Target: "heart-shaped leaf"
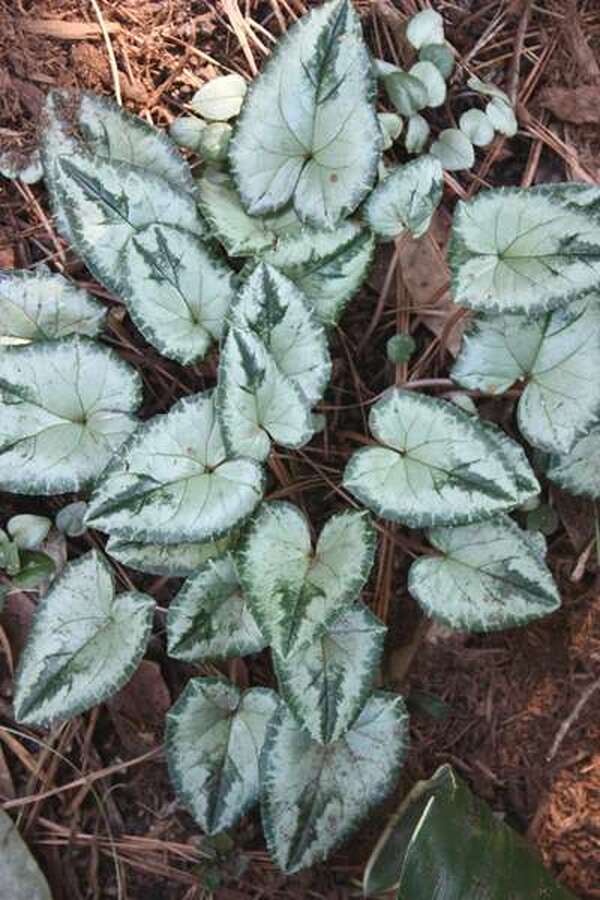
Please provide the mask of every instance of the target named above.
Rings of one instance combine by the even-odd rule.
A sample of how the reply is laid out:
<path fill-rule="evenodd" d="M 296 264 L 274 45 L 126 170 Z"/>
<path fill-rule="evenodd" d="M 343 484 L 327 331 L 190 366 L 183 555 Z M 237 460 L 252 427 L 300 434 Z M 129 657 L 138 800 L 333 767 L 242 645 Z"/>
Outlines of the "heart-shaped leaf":
<path fill-rule="evenodd" d="M 270 266 L 260 265 L 252 274 L 230 310 L 229 328 L 222 350 L 219 368 L 218 413 L 226 444 L 232 453 L 261 460 L 269 454 L 271 440 L 286 446 L 297 447 L 308 442 L 313 434 L 311 407 L 321 396 L 329 379 L 331 365 L 324 331 L 308 307 L 302 295 L 291 282 Z"/>
<path fill-rule="evenodd" d="M 476 109 L 471 109 L 462 114 L 459 121 L 460 129 L 471 142 L 476 146 L 486 146 L 494 139 L 494 128 L 488 116 L 480 110 Z"/>
<path fill-rule="evenodd" d="M 430 129 L 428 122 L 424 117 L 417 113 L 409 118 L 405 138 L 405 147 L 408 153 L 413 154 L 421 153 L 429 137 Z"/>
<path fill-rule="evenodd" d="M 247 84 L 244 78 L 237 74 L 231 74 L 214 78 L 205 83 L 194 95 L 190 103 L 191 108 L 205 119 L 223 122 L 233 118 L 239 114 L 247 88 Z"/>
<path fill-rule="evenodd" d="M 283 703 L 269 724 L 260 762 L 261 800 L 263 827 L 269 849 L 280 868 L 289 874 L 325 859 L 334 847 L 347 838 L 364 819 L 370 810 L 382 801 L 395 784 L 406 752 L 408 735 L 408 719 L 402 698 L 393 694 L 377 693 L 371 696 L 349 731 L 332 744 L 324 745 L 313 740 L 305 729 L 301 727 Z"/>
<path fill-rule="evenodd" d="M 112 572 L 99 553 L 94 550 L 67 565 L 40 603 L 16 676 L 14 704 L 16 720 L 29 724 L 47 725 L 57 720 L 68 719 L 100 703 L 123 687 L 137 667 L 144 653 L 151 629 L 154 601 L 146 595 L 135 592 L 116 594 Z"/>
<path fill-rule="evenodd" d="M 445 170 L 450 171 L 469 169 L 474 165 L 475 157 L 473 146 L 471 142 L 460 129 L 450 128 L 442 131 L 435 142 L 431 145 L 430 153 L 437 158 Z"/>
<path fill-rule="evenodd" d="M 230 554 L 219 559 L 208 562 L 187 580 L 170 605 L 167 618 L 168 654 L 174 658 L 193 661 L 218 657 L 225 658 L 243 656 L 261 651 L 267 644 L 245 600 Z"/>
<path fill-rule="evenodd" d="M 231 273 L 223 264 L 212 258 L 198 238 L 204 234 L 205 228 L 192 197 L 147 170 L 123 163 L 116 163 L 70 148 L 53 161 L 50 187 L 66 217 L 73 246 L 96 276 L 113 292 L 123 297 L 136 324 L 146 338 L 165 354 L 186 364 L 204 356 L 212 337 L 219 335 L 233 286 Z"/>
<path fill-rule="evenodd" d="M 258 798 L 258 777 L 259 755 L 264 741 L 266 728 L 278 705 L 277 694 L 271 690 L 256 688 L 241 693 L 237 687 L 219 678 L 198 678 L 190 681 L 183 693 L 167 716 L 166 742 L 169 771 L 178 795 L 207 834 L 216 834 L 231 826 L 255 804 Z"/>
<path fill-rule="evenodd" d="M 401 117 L 394 113 L 378 113 L 378 119 L 383 135 L 384 142 L 383 145 L 383 150 L 389 150 L 400 135 L 403 128 L 403 121 Z"/>
<path fill-rule="evenodd" d="M 252 460 L 233 457 L 226 452 L 217 420 L 213 397 L 209 392 L 186 397 L 176 403 L 167 414 L 156 416 L 140 426 L 109 466 L 91 498 L 87 519 L 87 524 L 124 540 L 143 543 L 175 544 L 213 540 L 241 523 L 254 509 L 263 495 L 263 475 L 260 466 Z"/>
<path fill-rule="evenodd" d="M 511 106 L 502 100 L 494 97 L 487 105 L 485 114 L 494 129 L 499 132 L 509 137 L 513 137 L 518 132 L 518 122 Z"/>
<path fill-rule="evenodd" d="M 262 506 L 249 526 L 241 545 L 235 552 L 236 565 L 251 610 L 264 635 L 279 655 L 285 657 L 310 644 L 347 608 L 356 600 L 369 574 L 373 561 L 375 538 L 373 529 L 367 517 L 360 513 L 346 512 L 334 516 L 325 524 L 313 553 L 308 523 L 301 512 L 289 503 L 273 502 Z"/>
<path fill-rule="evenodd" d="M 7 900 L 52 900 L 51 893 L 45 878 L 22 838 L 16 825 L 6 812 L 0 808 L 0 884 Z"/>
<path fill-rule="evenodd" d="M 424 46 L 432 44 L 443 44 L 444 40 L 444 23 L 443 18 L 439 13 L 432 9 L 425 9 L 410 18 L 407 25 L 406 32 L 406 37 L 409 43 L 417 50 Z"/>
<path fill-rule="evenodd" d="M 0 355 L 0 485 L 4 491 L 28 494 L 51 494 L 78 491 L 87 486 L 102 472 L 112 455 L 136 427 L 137 421 L 133 414 L 141 403 L 141 382 L 135 370 L 119 358 L 114 352 L 87 338 L 75 336 L 56 341 L 35 343 L 25 347 L 8 349 Z"/>
<path fill-rule="evenodd" d="M 369 230 L 349 221 L 331 232 L 303 230 L 301 234 L 280 237 L 275 248 L 261 252 L 261 257 L 264 262 L 276 268 L 299 288 L 321 322 L 326 325 L 336 324 L 348 302 L 364 282 L 373 257 L 375 245 L 374 237 Z"/>
<path fill-rule="evenodd" d="M 576 440 L 569 453 L 552 455 L 546 472 L 547 477 L 563 489 L 574 495 L 584 495 L 596 499 L 600 498 L 600 426 L 596 425 L 588 433 Z"/>
<path fill-rule="evenodd" d="M 155 128 L 139 117 L 129 113 L 109 98 L 86 91 L 55 89 L 48 93 L 44 119 L 45 129 L 42 142 L 42 152 L 46 178 L 52 180 L 52 170 L 58 156 L 77 145 L 74 140 L 76 135 L 80 148 L 88 151 L 94 156 L 114 162 L 123 162 L 137 166 L 168 181 L 176 188 L 186 191 L 193 190 L 193 180 L 189 165 L 163 131 Z"/>
<path fill-rule="evenodd" d="M 38 341 L 59 338 L 76 333 L 93 337 L 97 335 L 103 326 L 106 309 L 85 291 L 70 282 L 60 274 L 51 272 L 46 266 L 40 266 L 35 269 L 25 271 L 0 271 L 0 345 L 18 345 Z"/>
<path fill-rule="evenodd" d="M 449 79 L 452 74 L 455 65 L 454 54 L 451 47 L 446 43 L 429 43 L 422 46 L 419 51 L 419 60 L 431 62 L 437 67 L 444 79 Z"/>
<path fill-rule="evenodd" d="M 600 414 L 600 385 L 597 376 L 600 365 L 600 310 L 595 300 L 572 303 L 568 308 L 536 318 L 515 315 L 478 317 L 466 333 L 462 350 L 452 371 L 453 378 L 464 387 L 500 395 L 518 381 L 527 383 L 518 404 L 518 421 L 521 432 L 535 447 L 552 452 L 568 452 L 578 436 L 586 431 Z"/>
<path fill-rule="evenodd" d="M 111 536 L 106 545 L 106 552 L 121 563 L 133 569 L 149 574 L 186 578 L 192 575 L 209 560 L 223 555 L 229 547 L 230 536 L 216 540 L 199 543 L 188 542 L 167 544 L 134 542 Z"/>
<path fill-rule="evenodd" d="M 439 528 L 429 532 L 429 539 L 442 556 L 420 558 L 412 564 L 409 574 L 409 590 L 429 617 L 451 627 L 469 631 L 490 631 L 520 626 L 553 612 L 560 606 L 560 593 L 538 550 L 531 546 L 528 535 L 505 515 L 487 522 L 455 528 Z"/>
<path fill-rule="evenodd" d="M 433 215 L 441 200 L 443 188 L 443 174 L 441 164 L 431 156 L 426 156 L 395 169 L 373 192 L 365 205 L 365 218 L 372 230 L 386 239 L 395 239 L 407 230 L 415 237 L 421 237 L 428 229 Z"/>
<path fill-rule="evenodd" d="M 273 660 L 281 694 L 301 725 L 305 727 L 313 739 L 322 743 L 336 741 L 352 724 L 373 688 L 380 664 L 387 627 L 362 604 L 358 604 L 343 613 L 309 645 L 284 658 L 273 652 Z"/>
<path fill-rule="evenodd" d="M 425 86 L 427 93 L 427 106 L 430 108 L 436 108 L 442 105 L 446 98 L 446 84 L 444 78 L 437 67 L 432 62 L 426 61 L 419 61 L 410 68 L 409 73 L 411 77 L 419 79 Z"/>
<path fill-rule="evenodd" d="M 390 64 L 384 63 L 379 65 L 379 73 L 388 98 L 400 115 L 408 117 L 412 117 L 427 106 L 428 94 L 425 84 L 419 79 Z"/>
<path fill-rule="evenodd" d="M 362 448 L 351 457 L 344 474 L 344 487 L 382 517 L 416 528 L 438 525 L 466 524 L 490 518 L 497 513 L 520 505 L 539 491 L 539 486 L 521 448 L 506 436 L 481 423 L 452 403 L 393 388 L 371 408 L 369 423 L 372 433 L 381 445 Z"/>
<path fill-rule="evenodd" d="M 456 303 L 488 313 L 523 313 L 528 315 L 542 313 L 570 303 L 600 286 L 600 188 L 580 184 L 551 184 L 522 189 L 505 188 L 483 191 L 472 200 L 459 203 L 455 215 L 449 252 L 453 294 Z"/>
<path fill-rule="evenodd" d="M 184 364 L 191 364 L 204 356 L 214 340 L 220 339 L 230 303 L 234 295 L 235 283 L 232 271 L 207 249 L 205 244 L 195 235 L 177 228 L 162 225 L 148 227 L 128 243 L 124 255 L 127 273 L 126 299 L 129 311 L 136 325 L 145 338 L 163 354 Z"/>
<path fill-rule="evenodd" d="M 258 217 L 249 215 L 244 208 L 230 175 L 226 173 L 209 169 L 198 182 L 196 194 L 200 208 L 212 232 L 224 246 L 230 256 L 250 256 L 273 248 L 281 238 L 289 234 L 295 234 L 300 230 L 301 224 L 294 210 L 290 208 L 269 216 Z"/>
<path fill-rule="evenodd" d="M 330 0 L 291 27 L 282 39 L 246 97 L 230 149 L 230 164 L 244 204 L 251 215 L 260 215 L 280 209 L 291 200 L 301 220 L 316 228 L 333 228 L 362 202 L 375 180 L 382 146 L 382 138 L 373 102 L 374 86 L 370 56 L 362 36 L 361 24 L 350 0 Z"/>
<path fill-rule="evenodd" d="M 37 548 L 45 540 L 52 525 L 52 521 L 46 517 L 29 514 L 22 514 L 11 517 L 6 526 L 8 533 L 16 545 L 20 549 L 31 550 Z"/>

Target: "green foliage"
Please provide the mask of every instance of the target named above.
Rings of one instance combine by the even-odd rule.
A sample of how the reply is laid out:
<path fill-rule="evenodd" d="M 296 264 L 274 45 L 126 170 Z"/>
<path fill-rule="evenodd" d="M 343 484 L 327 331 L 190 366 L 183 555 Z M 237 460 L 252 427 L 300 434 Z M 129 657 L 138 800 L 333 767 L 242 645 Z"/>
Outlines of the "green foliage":
<path fill-rule="evenodd" d="M 166 614 L 167 647 L 172 659 L 205 665 L 269 650 L 280 691 L 239 687 L 221 678 L 192 678 L 168 717 L 167 756 L 177 794 L 209 835 L 231 828 L 259 799 L 265 834 L 273 859 L 287 873 L 324 859 L 393 788 L 406 750 L 407 718 L 401 697 L 377 692 L 386 628 L 359 598 L 373 569 L 377 532 L 362 503 L 381 518 L 428 531 L 434 554 L 413 561 L 408 586 L 428 616 L 471 632 L 517 626 L 552 612 L 560 603 L 539 532 L 522 531 L 506 514 L 536 499 L 540 487 L 521 445 L 480 417 L 469 396 L 451 392 L 443 399 L 395 387 L 371 404 L 369 424 L 374 439 L 351 456 L 341 485 L 355 505 L 327 518 L 317 538 L 304 510 L 320 508 L 302 487 L 296 495 L 303 509 L 275 499 L 263 502 L 278 448 L 302 448 L 326 423 L 320 404 L 334 372 L 327 338 L 366 279 L 377 241 L 424 237 L 442 197 L 444 172 L 472 167 L 476 148 L 518 127 L 506 94 L 474 78 L 468 85 L 485 108 L 464 111 L 456 128 L 438 128 L 455 62 L 439 14 L 427 8 L 408 21 L 406 37 L 414 52 L 407 71 L 370 56 L 352 0 L 328 0 L 290 28 L 252 86 L 234 74 L 205 83 L 167 136 L 106 100 L 84 92 L 51 91 L 40 155 L 57 225 L 94 277 L 123 302 L 134 324 L 152 347 L 148 354 L 130 355 L 145 370 L 160 353 L 187 370 L 168 409 L 148 419 L 138 372 L 102 341 L 105 306 L 49 268 L 0 273 L 0 489 L 61 498 L 52 509 L 73 558 L 45 592 L 56 567 L 50 556 L 50 521 L 28 513 L 12 519 L 0 533 L 1 592 L 36 589 L 42 596 L 16 678 L 15 715 L 25 723 L 44 726 L 87 710 L 121 688 L 144 656 L 155 605 L 145 594 L 117 592 L 110 562 L 97 550 L 79 557 L 86 529 L 104 532 L 107 556 L 141 573 L 183 579 Z M 450 242 L 454 300 L 481 313 L 471 324 L 452 374 L 461 386 L 496 396 L 523 384 L 517 420 L 523 437 L 551 454 L 546 474 L 563 488 L 598 498 L 600 322 L 596 300 L 599 266 L 598 189 L 584 184 L 484 191 L 458 209 Z M 416 346 L 409 334 L 396 334 L 387 344 L 389 362 L 404 364 Z M 207 887 L 221 878 L 216 863 L 202 870 Z M 193 172 L 177 145 L 196 155 Z M 195 370 L 216 343 L 219 352 Z M 335 469 L 326 478 L 340 492 Z"/>

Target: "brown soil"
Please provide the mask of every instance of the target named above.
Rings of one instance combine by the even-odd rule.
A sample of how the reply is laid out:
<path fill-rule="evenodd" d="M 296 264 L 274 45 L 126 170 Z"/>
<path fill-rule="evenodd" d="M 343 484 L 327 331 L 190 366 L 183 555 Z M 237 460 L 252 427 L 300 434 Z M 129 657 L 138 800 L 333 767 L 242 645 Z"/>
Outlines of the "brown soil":
<path fill-rule="evenodd" d="M 190 817 L 176 805 L 160 749 L 164 713 L 194 669 L 176 664 L 166 657 L 160 617 L 145 663 L 131 685 L 111 702 L 44 736 L 17 727 L 11 718 L 11 669 L 21 650 L 34 606 L 27 594 L 9 599 L 0 621 L 0 800 L 20 815 L 19 826 L 48 875 L 56 900 L 93 900 L 120 896 L 133 900 L 188 900 L 208 896 L 215 868 L 220 872 L 217 900 L 252 898 L 343 898 L 357 895 L 362 865 L 387 815 L 409 785 L 448 761 L 491 806 L 538 847 L 550 869 L 580 898 L 600 898 L 600 690 L 590 692 L 600 675 L 599 569 L 592 547 L 595 509 L 546 487 L 547 497 L 560 514 L 560 528 L 549 538 L 549 560 L 564 595 L 561 612 L 527 629 L 483 637 L 450 634 L 434 627 L 416 647 L 423 628 L 415 605 L 406 592 L 406 571 L 412 558 L 427 546 L 421 535 L 383 526 L 377 566 L 364 598 L 391 628 L 383 684 L 407 693 L 412 711 L 412 746 L 401 784 L 385 810 L 326 865 L 286 880 L 266 856 L 257 815 L 250 816 L 236 832 L 234 850 L 217 857 Z M 446 378 L 460 318 L 447 296 L 444 244 L 453 202 L 486 186 L 572 179 L 596 182 L 600 171 L 600 131 L 593 111 L 600 78 L 600 9 L 594 0 L 483 2 L 432 0 L 449 24 L 449 36 L 467 69 L 518 93 L 521 131 L 513 141 L 499 140 L 479 154 L 475 171 L 448 179 L 446 201 L 430 240 L 406 243 L 381 316 L 374 312 L 393 258 L 382 250 L 364 290 L 346 314 L 333 345 L 334 377 L 324 405 L 328 430 L 302 452 L 274 454 L 270 496 L 289 497 L 307 509 L 316 525 L 340 505 L 336 488 L 345 460 L 366 428 L 365 407 L 393 378 Z M 160 126 L 169 124 L 204 80 L 224 70 L 256 74 L 277 35 L 313 1 L 287 0 L 102 0 L 100 6 L 117 60 L 121 90 L 127 107 Z M 115 85 L 93 6 L 85 0 L 0 0 L 0 149 L 26 155 L 34 145 L 45 91 L 55 85 L 76 85 L 113 95 Z M 120 308 L 65 249 L 50 223 L 44 189 L 0 181 L 0 267 L 13 268 L 47 260 L 111 303 L 109 341 L 141 370 L 147 384 L 145 416 L 169 407 L 176 397 L 215 384 L 216 357 L 190 370 L 165 360 L 143 342 Z M 356 0 L 377 56 L 403 59 L 402 21 L 417 6 L 412 0 Z M 412 330 L 419 348 L 408 371 L 385 365 L 385 342 L 398 326 Z M 262 654 L 225 667 L 237 683 L 272 684 L 269 656 Z M 480 412 L 514 433 L 514 395 L 499 401 L 480 403 Z M 133 581 L 167 605 L 177 585 L 119 570 L 124 585 Z M 3 495 L 5 515 L 34 508 L 30 501 Z M 94 535 L 71 542 L 74 555 L 100 539 Z M 451 112 L 457 116 L 464 100 L 457 86 Z M 374 329 L 366 351 L 358 350 L 368 328 Z M 55 511 L 60 504 L 50 499 L 37 508 Z M 62 785 L 51 797 L 39 796 Z"/>

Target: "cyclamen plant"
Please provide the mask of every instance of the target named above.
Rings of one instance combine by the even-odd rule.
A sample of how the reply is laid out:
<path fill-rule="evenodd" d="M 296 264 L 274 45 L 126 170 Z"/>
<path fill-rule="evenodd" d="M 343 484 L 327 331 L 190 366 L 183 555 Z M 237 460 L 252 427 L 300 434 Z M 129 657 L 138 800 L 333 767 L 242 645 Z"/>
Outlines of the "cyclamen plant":
<path fill-rule="evenodd" d="M 325 858 L 393 788 L 405 755 L 409 722 L 401 696 L 375 689 L 386 628 L 359 599 L 375 558 L 376 534 L 369 514 L 428 532 L 434 553 L 412 564 L 408 588 L 430 618 L 458 629 L 484 631 L 521 625 L 558 609 L 560 596 L 544 560 L 544 538 L 521 529 L 508 514 L 536 498 L 541 488 L 522 447 L 496 426 L 444 400 L 394 387 L 371 408 L 373 443 L 351 456 L 342 487 L 368 509 L 342 511 L 327 521 L 314 548 L 307 518 L 292 504 L 265 500 L 265 462 L 274 444 L 294 449 L 306 445 L 319 427 L 314 412 L 332 373 L 327 334 L 366 277 L 377 241 L 425 233 L 442 195 L 443 170 L 468 167 L 496 129 L 511 135 L 517 126 L 507 97 L 495 87 L 472 79 L 470 89 L 490 99 L 485 111 L 467 111 L 456 129 L 443 130 L 422 157 L 386 171 L 381 156 L 403 132 L 406 152 L 422 153 L 430 134 L 423 110 L 443 104 L 454 63 L 439 16 L 429 9 L 410 20 L 406 33 L 419 58 L 408 72 L 371 58 L 351 0 L 329 0 L 291 28 L 249 90 L 237 75 L 214 80 L 199 91 L 191 106 L 200 115 L 174 123 L 172 136 L 199 153 L 204 163 L 197 179 L 171 139 L 94 94 L 54 91 L 49 95 L 41 160 L 58 227 L 95 277 L 124 302 L 135 326 L 163 355 L 186 366 L 198 362 L 220 341 L 217 387 L 179 400 L 164 414 L 140 422 L 143 383 L 136 370 L 100 341 L 106 310 L 84 291 L 44 268 L 0 276 L 0 326 L 5 348 L 0 355 L 0 488 L 20 494 L 78 494 L 89 500 L 84 522 L 68 527 L 96 529 L 107 536 L 106 555 L 136 570 L 186 579 L 167 612 L 168 655 L 189 662 L 244 656 L 270 648 L 279 689 L 240 688 L 223 678 L 193 677 L 167 718 L 167 756 L 176 792 L 208 835 L 230 828 L 260 799 L 265 836 L 276 863 L 289 873 Z M 522 435 L 551 456 L 547 475 L 574 492 L 598 495 L 598 475 L 589 458 L 600 456 L 599 315 L 594 293 L 600 280 L 600 191 L 586 185 L 556 185 L 485 192 L 457 209 L 450 252 L 455 301 L 477 311 L 452 375 L 459 385 L 495 395 L 526 379 L 518 413 Z M 123 686 L 142 658 L 151 630 L 155 601 L 141 592 L 118 593 L 108 558 L 95 550 L 69 563 L 42 599 L 16 678 L 15 715 L 23 723 L 42 727 L 89 709 Z M 377 110 L 377 77 L 394 112 Z"/>

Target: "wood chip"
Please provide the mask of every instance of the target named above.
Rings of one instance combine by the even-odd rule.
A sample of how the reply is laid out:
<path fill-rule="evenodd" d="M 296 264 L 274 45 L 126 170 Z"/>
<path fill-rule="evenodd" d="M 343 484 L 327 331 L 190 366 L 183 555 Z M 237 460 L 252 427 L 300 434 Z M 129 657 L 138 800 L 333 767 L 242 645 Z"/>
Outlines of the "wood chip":
<path fill-rule="evenodd" d="M 73 22 L 56 19 L 22 19 L 19 24 L 27 32 L 61 40 L 79 40 L 102 39 L 103 35 L 99 23 Z M 121 31 L 121 27 L 118 23 L 106 22 L 106 28 L 109 34 L 116 34 Z"/>

